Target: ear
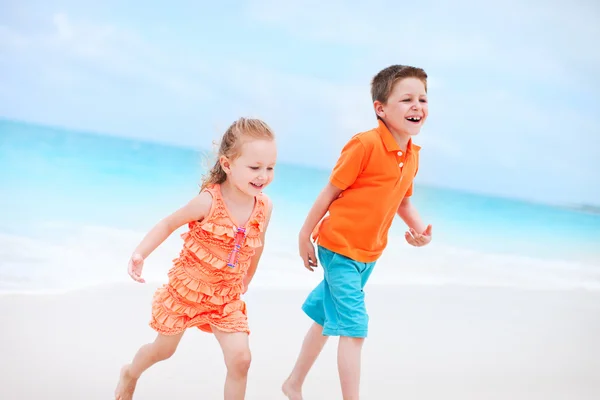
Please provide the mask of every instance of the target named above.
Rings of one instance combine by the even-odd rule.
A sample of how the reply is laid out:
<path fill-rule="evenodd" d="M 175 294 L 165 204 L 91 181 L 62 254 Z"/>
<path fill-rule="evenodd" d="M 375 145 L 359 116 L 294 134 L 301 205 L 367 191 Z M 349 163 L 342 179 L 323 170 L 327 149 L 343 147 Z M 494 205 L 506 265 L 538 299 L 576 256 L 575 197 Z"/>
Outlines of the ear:
<path fill-rule="evenodd" d="M 231 170 L 231 164 L 229 160 L 226 156 L 222 155 L 219 158 L 219 162 L 222 168 L 226 174 L 229 174 Z"/>
<path fill-rule="evenodd" d="M 375 112 L 380 118 L 385 118 L 386 112 L 385 114 L 384 108 L 384 104 L 379 101 L 380 100 L 375 100 L 373 104 Z"/>

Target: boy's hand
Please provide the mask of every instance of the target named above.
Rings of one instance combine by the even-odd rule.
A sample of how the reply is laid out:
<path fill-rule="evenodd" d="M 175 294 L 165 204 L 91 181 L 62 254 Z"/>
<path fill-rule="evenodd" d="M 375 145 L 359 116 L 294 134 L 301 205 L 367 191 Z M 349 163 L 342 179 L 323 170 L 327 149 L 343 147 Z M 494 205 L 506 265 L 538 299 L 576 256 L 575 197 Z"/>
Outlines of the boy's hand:
<path fill-rule="evenodd" d="M 421 234 L 417 233 L 412 227 L 405 234 L 406 241 L 411 245 L 416 247 L 420 247 L 426 245 L 431 242 L 432 236 L 432 226 L 428 225 L 425 231 Z"/>
<path fill-rule="evenodd" d="M 140 254 L 134 253 L 131 257 L 128 266 L 128 273 L 131 278 L 136 281 L 140 283 L 145 283 L 145 280 L 141 276 L 142 271 L 144 262 L 144 258 Z"/>
<path fill-rule="evenodd" d="M 305 237 L 301 236 L 299 240 L 299 253 L 304 263 L 304 267 L 313 272 L 317 265 L 317 259 L 315 255 L 314 247 L 309 237 Z"/>

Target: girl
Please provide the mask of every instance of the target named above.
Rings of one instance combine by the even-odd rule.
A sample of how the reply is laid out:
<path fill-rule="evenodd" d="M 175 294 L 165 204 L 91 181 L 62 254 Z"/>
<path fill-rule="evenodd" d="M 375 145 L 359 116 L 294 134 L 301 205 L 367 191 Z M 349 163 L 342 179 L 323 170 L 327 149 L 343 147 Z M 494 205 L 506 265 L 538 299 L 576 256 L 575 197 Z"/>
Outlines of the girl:
<path fill-rule="evenodd" d="M 273 179 L 277 153 L 273 132 L 267 124 L 259 120 L 242 118 L 232 124 L 224 134 L 219 148 L 218 159 L 203 181 L 200 193 L 187 204 L 158 223 L 146 236 L 135 250 L 129 262 L 128 274 L 137 282 L 145 282 L 141 275 L 144 261 L 170 234 L 184 224 L 188 224 L 189 230 L 182 234 L 183 248 L 168 274 L 169 281 L 154 293 L 150 325 L 158 334 L 154 342 L 141 346 L 131 363 L 123 367 L 115 394 L 117 400 L 132 399 L 137 381 L 143 372 L 154 364 L 173 355 L 186 329 L 193 327 L 214 334 L 222 349 L 227 370 L 224 393 L 225 400 L 244 399 L 247 379 L 251 359 L 248 340 L 249 331 L 245 302 L 240 298 L 246 291 L 259 262 L 272 209 L 271 202 L 262 191 Z"/>

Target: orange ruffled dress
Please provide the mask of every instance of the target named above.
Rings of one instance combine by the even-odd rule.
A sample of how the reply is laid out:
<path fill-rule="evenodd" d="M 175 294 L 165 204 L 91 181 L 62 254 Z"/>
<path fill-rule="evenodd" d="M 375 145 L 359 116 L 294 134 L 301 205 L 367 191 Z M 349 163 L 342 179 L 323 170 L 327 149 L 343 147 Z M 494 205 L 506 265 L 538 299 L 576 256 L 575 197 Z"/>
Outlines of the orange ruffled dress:
<path fill-rule="evenodd" d="M 247 319 L 246 303 L 241 299 L 243 288 L 243 279 L 249 267 L 251 259 L 257 248 L 263 245 L 260 238 L 265 226 L 268 197 L 263 194 L 257 195 L 254 209 L 245 227 L 246 235 L 240 247 L 235 267 L 231 267 L 226 264 L 234 247 L 237 227 L 230 215 L 222 198 L 219 184 L 203 189 L 212 195 L 213 200 L 209 215 L 201 221 L 189 222 L 189 230 L 181 235 L 184 242 L 183 248 L 168 274 L 170 281 L 155 292 L 152 303 L 152 315 L 150 326 L 159 333 L 167 335 L 178 334 L 191 327 L 196 327 L 206 332 L 212 332 L 211 325 L 222 331 L 229 332 L 250 332 Z"/>

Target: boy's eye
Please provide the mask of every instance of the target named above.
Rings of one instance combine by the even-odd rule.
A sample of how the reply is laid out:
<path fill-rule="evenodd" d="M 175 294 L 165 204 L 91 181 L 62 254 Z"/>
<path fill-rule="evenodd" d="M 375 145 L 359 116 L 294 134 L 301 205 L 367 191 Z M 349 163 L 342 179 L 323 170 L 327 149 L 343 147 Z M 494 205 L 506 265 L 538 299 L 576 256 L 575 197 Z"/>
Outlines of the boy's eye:
<path fill-rule="evenodd" d="M 249 167 L 253 170 L 258 170 L 259 168 L 260 167 L 253 166 Z"/>

